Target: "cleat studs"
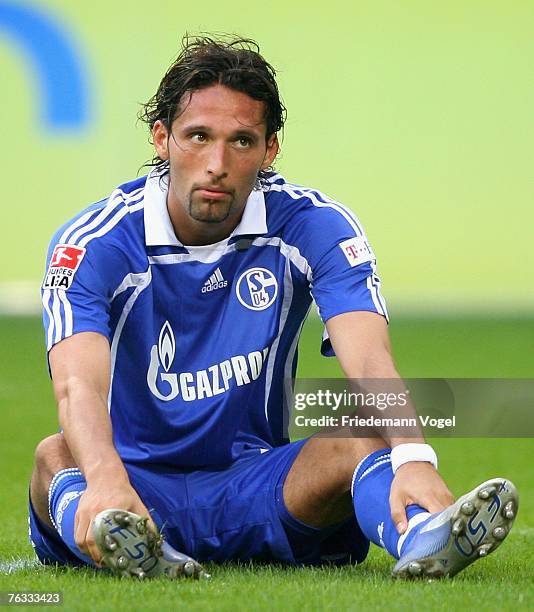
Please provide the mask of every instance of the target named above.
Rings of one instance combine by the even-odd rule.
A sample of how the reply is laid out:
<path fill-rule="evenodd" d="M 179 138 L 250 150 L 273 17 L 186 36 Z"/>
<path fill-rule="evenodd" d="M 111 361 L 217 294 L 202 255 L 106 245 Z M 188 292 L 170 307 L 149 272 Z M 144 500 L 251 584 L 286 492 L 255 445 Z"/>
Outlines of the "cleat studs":
<path fill-rule="evenodd" d="M 503 509 L 502 514 L 505 518 L 510 520 L 514 518 L 515 516 L 515 510 L 514 505 L 512 501 L 509 501 L 505 506 Z"/>
<path fill-rule="evenodd" d="M 506 536 L 507 534 L 506 530 L 502 527 L 495 527 L 492 532 L 494 537 L 499 540 L 503 540 Z"/>
<path fill-rule="evenodd" d="M 183 572 L 186 576 L 190 576 L 194 575 L 195 571 L 195 565 L 193 561 L 187 561 L 183 566 Z"/>
<path fill-rule="evenodd" d="M 408 571 L 410 575 L 414 576 L 418 576 L 422 573 L 422 569 L 421 565 L 417 562 L 411 562 L 408 566 Z"/>
<path fill-rule="evenodd" d="M 116 566 L 120 569 L 125 569 L 127 568 L 129 564 L 129 560 L 125 557 L 123 556 L 119 556 L 116 561 Z"/>
<path fill-rule="evenodd" d="M 490 498 L 488 497 L 495 495 L 496 493 L 496 488 L 494 487 L 485 487 L 487 488 L 481 489 L 478 493 L 478 497 L 481 499 L 486 500 Z"/>
<path fill-rule="evenodd" d="M 473 503 L 471 502 L 466 502 L 462 504 L 460 509 L 463 514 L 469 516 L 471 516 L 475 511 L 475 507 Z"/>
<path fill-rule="evenodd" d="M 464 521 L 460 518 L 453 523 L 452 530 L 453 535 L 457 536 L 460 535 L 463 531 L 465 526 Z"/>
<path fill-rule="evenodd" d="M 489 553 L 491 549 L 491 545 L 487 544 L 486 545 L 482 545 L 478 550 L 478 553 L 479 557 L 485 557 Z"/>
<path fill-rule="evenodd" d="M 113 551 L 117 549 L 118 544 L 117 543 L 111 535 L 107 534 L 104 539 L 105 541 L 105 546 L 109 551 Z"/>
<path fill-rule="evenodd" d="M 118 512 L 114 514 L 113 518 L 118 525 L 123 526 L 127 525 L 127 515 L 123 512 Z"/>
<path fill-rule="evenodd" d="M 114 514 L 114 519 L 117 524 L 122 527 L 126 528 L 134 524 L 135 519 L 126 512 L 121 511 Z"/>
<path fill-rule="evenodd" d="M 146 577 L 146 573 L 139 567 L 137 567 L 131 570 L 131 574 L 135 576 L 139 579 L 141 580 L 145 578 Z"/>

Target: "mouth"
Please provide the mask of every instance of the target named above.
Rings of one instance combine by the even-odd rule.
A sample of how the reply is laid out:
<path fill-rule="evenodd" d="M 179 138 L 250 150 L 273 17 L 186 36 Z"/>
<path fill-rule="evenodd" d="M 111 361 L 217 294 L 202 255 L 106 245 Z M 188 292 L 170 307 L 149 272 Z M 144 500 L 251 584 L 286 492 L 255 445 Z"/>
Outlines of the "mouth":
<path fill-rule="evenodd" d="M 221 200 L 230 195 L 230 192 L 218 189 L 205 187 L 202 187 L 195 190 L 202 198 L 210 200 Z"/>

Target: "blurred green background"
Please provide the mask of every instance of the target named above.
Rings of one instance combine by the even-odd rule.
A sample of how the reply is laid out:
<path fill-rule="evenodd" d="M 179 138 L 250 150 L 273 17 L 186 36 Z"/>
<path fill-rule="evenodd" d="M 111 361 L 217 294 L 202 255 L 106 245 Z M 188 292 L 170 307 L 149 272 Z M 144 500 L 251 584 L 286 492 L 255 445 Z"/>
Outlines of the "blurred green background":
<path fill-rule="evenodd" d="M 255 38 L 278 72 L 280 89 L 289 111 L 278 169 L 291 181 L 313 186 L 350 206 L 359 216 L 377 253 L 384 293 L 393 311 L 427 313 L 501 312 L 522 314 L 534 306 L 534 265 L 530 236 L 534 222 L 533 192 L 534 92 L 534 3 L 526 1 L 449 0 L 445 3 L 377 1 L 314 3 L 301 0 L 239 3 L 234 0 L 185 3 L 158 0 L 148 3 L 52 0 L 29 3 L 24 0 L 14 3 L 0 2 L 0 68 L 2 76 L 2 188 L 3 260 L 9 263 L 0 269 L 0 310 L 31 310 L 36 307 L 46 245 L 55 229 L 83 206 L 108 194 L 118 184 L 134 177 L 151 154 L 144 125 L 135 123 L 139 105 L 153 94 L 162 76 L 177 53 L 183 32 L 233 32 Z M 86 92 L 84 117 L 77 125 L 58 127 L 43 119 L 43 84 L 35 54 L 46 67 L 57 52 L 26 27 L 9 24 L 9 4 L 51 24 L 77 58 L 75 68 Z M 51 70 L 48 77 L 51 88 L 60 77 Z M 56 105 L 70 104 L 65 95 L 58 95 Z M 28 37 L 33 39 L 33 55 L 28 50 Z"/>
<path fill-rule="evenodd" d="M 32 552 L 25 539 L 27 484 L 36 442 L 57 429 L 57 416 L 47 371 L 39 309 L 39 288 L 47 245 L 56 228 L 87 204 L 107 196 L 115 186 L 143 173 L 141 166 L 152 155 L 145 126 L 135 122 L 140 103 L 149 99 L 178 50 L 184 32 L 231 32 L 257 39 L 266 58 L 274 65 L 289 115 L 277 167 L 288 180 L 315 187 L 350 206 L 361 219 L 378 257 L 380 274 L 392 317 L 390 329 L 399 371 L 406 377 L 532 377 L 532 349 L 534 345 L 534 259 L 531 246 L 534 221 L 534 74 L 534 4 L 529 0 L 449 0 L 441 3 L 387 0 L 310 2 L 300 0 L 241 3 L 235 0 L 182 3 L 158 0 L 152 2 L 43 0 L 0 2 L 2 225 L 0 284 L 0 314 L 32 314 L 28 317 L 0 317 L 0 461 L 5 473 L 0 522 L 0 575 L 29 561 Z M 261 582 L 222 573 L 209 590 L 189 595 L 182 584 L 181 597 L 191 609 L 240 609 L 237 601 L 298 610 L 306 600 L 310 609 L 370 607 L 377 609 L 412 609 L 424 600 L 427 609 L 471 607 L 489 599 L 500 609 L 528 609 L 529 570 L 532 566 L 533 494 L 531 483 L 531 439 L 435 440 L 442 472 L 457 495 L 486 477 L 504 474 L 513 479 L 521 490 L 522 504 L 514 536 L 499 555 L 466 574 L 466 582 L 406 588 L 388 582 L 389 561 L 376 549 L 356 588 L 351 574 L 342 588 L 328 576 L 304 573 L 295 587 L 294 576 L 281 571 Z M 127 583 L 109 589 L 109 583 L 30 568 L 4 578 L 7 588 L 64 588 L 70 609 L 135 609 L 139 602 L 138 585 L 126 594 Z M 319 358 L 321 322 L 311 319 L 302 334 L 300 376 L 331 377 L 342 375 L 336 361 Z M 146 609 L 161 609 L 162 596 L 176 596 L 156 582 L 142 599 Z"/>

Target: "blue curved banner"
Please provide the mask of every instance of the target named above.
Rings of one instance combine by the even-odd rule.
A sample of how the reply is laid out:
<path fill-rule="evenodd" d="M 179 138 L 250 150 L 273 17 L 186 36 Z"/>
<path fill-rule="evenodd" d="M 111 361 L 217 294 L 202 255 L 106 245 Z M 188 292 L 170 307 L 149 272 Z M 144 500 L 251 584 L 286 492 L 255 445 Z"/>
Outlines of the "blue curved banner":
<path fill-rule="evenodd" d="M 90 120 L 90 111 L 88 75 L 76 46 L 61 23 L 38 7 L 0 1 L 0 38 L 6 36 L 22 53 L 28 64 L 39 93 L 39 121 L 45 129 L 52 132 L 78 131 L 87 126 Z"/>

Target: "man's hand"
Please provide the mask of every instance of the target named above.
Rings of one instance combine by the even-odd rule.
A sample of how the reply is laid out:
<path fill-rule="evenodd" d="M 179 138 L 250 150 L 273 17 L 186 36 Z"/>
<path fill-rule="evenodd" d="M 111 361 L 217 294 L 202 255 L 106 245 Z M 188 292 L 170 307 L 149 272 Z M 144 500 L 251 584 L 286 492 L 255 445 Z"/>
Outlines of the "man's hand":
<path fill-rule="evenodd" d="M 409 462 L 402 465 L 396 472 L 390 491 L 390 507 L 393 520 L 399 533 L 403 534 L 407 527 L 406 506 L 412 504 L 416 504 L 424 508 L 431 513 L 439 512 L 454 502 L 454 497 L 433 465 L 427 462 Z"/>
<path fill-rule="evenodd" d="M 99 512 L 109 508 L 116 508 L 133 512 L 142 516 L 149 516 L 149 512 L 130 483 L 126 480 L 119 480 L 115 476 L 94 480 L 89 483 L 86 490 L 81 496 L 75 519 L 75 542 L 81 552 L 91 557 L 99 567 L 101 562 L 101 554 L 95 542 L 92 531 L 92 521 Z"/>
<path fill-rule="evenodd" d="M 147 509 L 129 482 L 128 475 L 113 443 L 111 422 L 107 406 L 111 373 L 109 340 L 97 332 L 81 332 L 65 339 L 54 346 L 49 353 L 50 365 L 58 407 L 60 421 L 68 448 L 76 464 L 84 475 L 87 482 L 87 488 L 81 497 L 75 519 L 75 542 L 81 552 L 92 557 L 97 565 L 101 563 L 101 555 L 95 543 L 92 532 L 92 521 L 100 511 L 112 508 L 133 512 L 142 516 L 149 516 Z"/>

